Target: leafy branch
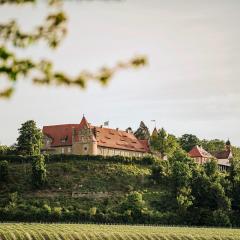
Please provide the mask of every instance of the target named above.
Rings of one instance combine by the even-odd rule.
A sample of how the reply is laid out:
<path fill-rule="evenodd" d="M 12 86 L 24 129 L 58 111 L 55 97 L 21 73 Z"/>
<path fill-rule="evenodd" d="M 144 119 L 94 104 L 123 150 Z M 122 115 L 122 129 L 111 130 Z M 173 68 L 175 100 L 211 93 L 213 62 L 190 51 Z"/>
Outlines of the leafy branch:
<path fill-rule="evenodd" d="M 14 50 L 10 51 L 9 49 L 26 48 L 40 41 L 45 41 L 50 48 L 54 48 L 58 47 L 61 41 L 67 35 L 67 17 L 65 13 L 62 9 L 62 5 L 60 0 L 49 0 L 48 3 L 50 9 L 54 9 L 54 11 L 48 14 L 42 24 L 36 27 L 30 32 L 25 32 L 21 30 L 16 20 L 12 20 L 9 22 L 4 24 L 0 24 L 0 77 L 4 76 L 9 84 L 5 89 L 0 89 L 0 98 L 6 98 L 11 97 L 14 91 L 14 85 L 21 77 L 30 78 L 33 83 L 49 85 L 51 84 L 58 85 L 77 86 L 81 88 L 85 88 L 88 80 L 94 80 L 102 84 L 106 84 L 113 76 L 116 72 L 123 69 L 139 67 L 144 65 L 148 62 L 144 56 L 138 56 L 128 61 L 118 63 L 112 67 L 103 67 L 95 73 L 87 71 L 82 71 L 75 77 L 70 77 L 64 72 L 55 71 L 53 63 L 51 61 L 43 59 L 36 62 L 29 58 L 23 59 L 19 58 L 14 54 Z M 36 3 L 36 0 L 0 0 L 0 5 L 7 4 L 17 4 Z"/>

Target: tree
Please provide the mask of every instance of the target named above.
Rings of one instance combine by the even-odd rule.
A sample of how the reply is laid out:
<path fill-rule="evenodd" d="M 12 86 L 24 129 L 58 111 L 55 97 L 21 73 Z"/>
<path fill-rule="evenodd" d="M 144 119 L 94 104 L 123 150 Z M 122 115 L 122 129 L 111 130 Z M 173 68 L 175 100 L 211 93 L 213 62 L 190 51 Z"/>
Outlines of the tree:
<path fill-rule="evenodd" d="M 36 27 L 30 32 L 25 32 L 21 30 L 17 20 L 12 20 L 8 23 L 0 24 L 0 75 L 4 76 L 7 79 L 8 85 L 5 89 L 0 89 L 0 98 L 10 97 L 13 93 L 15 84 L 22 76 L 26 79 L 31 79 L 32 83 L 41 84 L 53 85 L 77 86 L 84 89 L 88 80 L 95 80 L 102 84 L 105 84 L 112 78 L 116 71 L 123 69 L 142 66 L 147 63 L 145 56 L 138 56 L 128 61 L 119 63 L 112 67 L 102 67 L 98 72 L 94 73 L 87 71 L 82 71 L 75 77 L 69 77 L 66 73 L 59 71 L 55 71 L 53 63 L 49 60 L 42 59 L 36 60 L 29 58 L 19 58 L 15 53 L 19 49 L 25 49 L 42 41 L 46 43 L 51 48 L 57 48 L 67 33 L 67 17 L 62 7 L 64 2 L 60 0 L 48 0 L 48 7 L 49 11 L 43 23 Z M 41 1 L 33 0 L 1 0 L 0 5 L 7 4 L 33 4 Z"/>
<path fill-rule="evenodd" d="M 204 139 L 204 140 L 201 141 L 201 144 L 203 148 L 207 151 L 211 153 L 222 151 L 225 149 L 225 142 L 222 140 L 217 139 L 209 140 Z"/>
<path fill-rule="evenodd" d="M 126 213 L 127 211 L 128 215 L 129 215 L 134 218 L 137 219 L 140 217 L 141 217 L 142 213 L 147 210 L 145 204 L 145 203 L 142 198 L 142 194 L 138 192 L 130 192 L 132 193 L 128 194 L 124 201 L 122 202 L 121 207 L 122 211 Z"/>
<path fill-rule="evenodd" d="M 180 145 L 184 151 L 188 152 L 195 146 L 200 144 L 200 140 L 197 137 L 197 136 L 190 134 L 185 134 L 181 136 L 179 140 L 180 144 Z"/>
<path fill-rule="evenodd" d="M 42 144 L 42 134 L 41 129 L 37 128 L 35 121 L 31 120 L 28 121 L 22 124 L 21 128 L 19 130 L 19 136 L 17 140 L 17 149 L 20 154 L 27 155 L 36 155 L 40 154 L 40 152 Z"/>
<path fill-rule="evenodd" d="M 235 210 L 239 211 L 240 209 L 240 163 L 239 159 L 232 159 L 231 162 L 229 173 L 229 178 L 231 185 L 231 191 L 230 195 L 232 202 L 232 208 Z"/>
<path fill-rule="evenodd" d="M 167 156 L 169 157 L 180 147 L 177 139 L 174 135 L 170 134 L 166 134 L 168 133 L 163 129 L 165 128 L 161 128 L 157 133 L 158 134 L 153 134 L 150 139 L 150 145 L 153 151 L 156 151 L 160 153 L 162 157 Z"/>
<path fill-rule="evenodd" d="M 4 182 L 7 181 L 8 177 L 8 172 L 9 174 L 8 169 L 8 161 L 4 160 L 2 161 L 0 161 L 0 182 Z"/>
<path fill-rule="evenodd" d="M 32 181 L 33 187 L 38 189 L 39 188 L 43 187 L 47 180 L 47 173 L 44 156 L 43 155 L 33 156 L 32 167 Z"/>
<path fill-rule="evenodd" d="M 140 123 L 140 126 L 139 127 L 134 134 L 136 137 L 137 138 L 141 140 L 148 140 L 150 137 L 150 133 L 148 128 L 142 120 Z"/>

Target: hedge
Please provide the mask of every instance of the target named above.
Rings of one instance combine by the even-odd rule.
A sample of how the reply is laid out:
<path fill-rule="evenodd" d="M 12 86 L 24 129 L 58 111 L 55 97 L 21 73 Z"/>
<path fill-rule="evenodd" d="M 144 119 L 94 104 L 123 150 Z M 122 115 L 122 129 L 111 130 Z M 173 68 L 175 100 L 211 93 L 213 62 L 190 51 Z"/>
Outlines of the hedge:
<path fill-rule="evenodd" d="M 116 156 L 112 156 L 92 155 L 69 155 L 59 154 L 57 155 L 45 155 L 45 159 L 46 163 L 54 162 L 71 161 L 69 160 L 80 161 L 101 161 L 117 163 L 130 164 L 150 165 L 154 164 L 157 160 L 154 156 L 150 155 L 149 155 L 142 157 L 134 157 Z M 34 156 L 11 155 L 10 155 L 0 155 L 0 160 L 6 160 L 11 163 L 29 163 L 33 161 L 34 157 Z"/>

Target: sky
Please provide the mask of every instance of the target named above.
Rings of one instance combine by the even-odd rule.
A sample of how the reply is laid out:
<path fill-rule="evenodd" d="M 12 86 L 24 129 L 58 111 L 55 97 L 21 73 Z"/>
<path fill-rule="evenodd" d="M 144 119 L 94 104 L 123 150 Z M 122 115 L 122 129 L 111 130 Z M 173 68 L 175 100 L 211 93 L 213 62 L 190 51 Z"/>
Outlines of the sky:
<path fill-rule="evenodd" d="M 145 122 L 149 128 L 153 130 L 155 120 L 158 128 L 163 127 L 170 133 L 180 136 L 185 133 L 197 134 L 198 138 L 231 140 L 232 144 L 240 146 L 240 130 L 239 126 L 240 112 L 240 0 L 154 0 L 72 1 L 65 1 L 64 8 L 69 16 L 68 35 L 57 50 L 51 50 L 43 43 L 34 46 L 19 54 L 37 59 L 46 58 L 53 60 L 57 70 L 63 70 L 73 77 L 83 70 L 90 70 L 94 72 L 103 66 L 113 66 L 119 61 L 126 61 L 139 54 L 148 56 L 149 65 L 141 69 L 131 69 L 118 72 L 105 88 L 96 82 L 89 82 L 87 89 L 83 90 L 76 88 L 49 86 L 34 86 L 29 79 L 23 79 L 17 83 L 15 93 L 10 100 L 0 100 L 0 143 L 9 145 L 14 143 L 18 135 L 18 129 L 22 123 L 30 119 L 35 120 L 40 128 L 44 125 L 71 123 L 79 123 L 84 114 L 91 124 L 100 125 L 109 120 L 109 127 L 124 129 L 130 126 L 134 129 L 138 127 L 141 120 Z M 28 30 L 40 22 L 47 13 L 46 5 L 41 0 L 39 5 L 21 7 L 11 6 L 0 7 L 0 22 L 5 22 L 12 18 L 17 18 L 21 24 L 22 28 Z"/>

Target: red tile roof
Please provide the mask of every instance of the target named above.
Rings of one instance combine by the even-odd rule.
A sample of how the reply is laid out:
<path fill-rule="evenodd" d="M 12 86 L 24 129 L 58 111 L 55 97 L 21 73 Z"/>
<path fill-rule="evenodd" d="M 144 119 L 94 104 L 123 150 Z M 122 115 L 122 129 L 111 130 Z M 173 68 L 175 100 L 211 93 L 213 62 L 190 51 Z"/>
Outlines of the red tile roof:
<path fill-rule="evenodd" d="M 139 140 L 131 133 L 124 131 L 113 129 L 100 127 L 92 126 L 88 123 L 84 116 L 80 124 L 66 124 L 62 125 L 44 126 L 43 129 L 43 134 L 52 139 L 51 147 L 64 146 L 68 146 L 72 145 L 72 134 L 73 130 L 77 131 L 84 126 L 88 126 L 87 127 L 92 129 L 93 133 L 96 135 L 94 140 L 98 141 L 97 142 L 98 146 L 110 148 L 127 150 L 131 151 L 142 152 L 149 152 L 149 146 L 147 140 Z M 77 136 L 75 136 L 75 141 L 78 141 Z"/>
<path fill-rule="evenodd" d="M 133 151 L 142 152 L 149 152 L 149 147 L 147 142 L 145 141 L 138 140 L 132 133 L 128 133 L 125 131 L 118 130 L 114 129 L 97 127 L 91 126 L 96 129 L 96 138 L 98 145 L 98 146 L 112 148 L 117 149 L 121 149 Z"/>
<path fill-rule="evenodd" d="M 190 157 L 194 158 L 199 157 L 210 158 L 213 156 L 201 147 L 200 146 L 196 146 L 194 147 L 193 147 L 191 151 L 188 153 Z"/>
<path fill-rule="evenodd" d="M 62 146 L 71 146 L 72 144 L 72 130 L 73 128 L 77 128 L 80 125 L 78 124 L 65 124 L 61 125 L 58 125 L 44 126 L 42 131 L 44 132 L 42 133 L 52 140 L 51 146 L 53 147 Z"/>

